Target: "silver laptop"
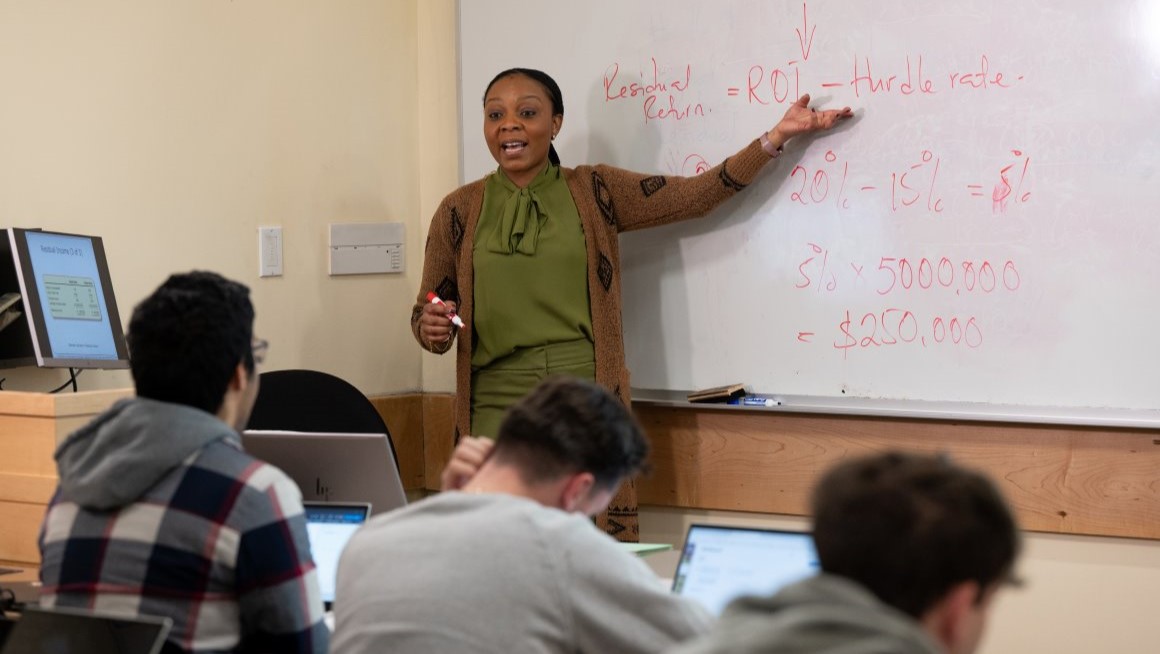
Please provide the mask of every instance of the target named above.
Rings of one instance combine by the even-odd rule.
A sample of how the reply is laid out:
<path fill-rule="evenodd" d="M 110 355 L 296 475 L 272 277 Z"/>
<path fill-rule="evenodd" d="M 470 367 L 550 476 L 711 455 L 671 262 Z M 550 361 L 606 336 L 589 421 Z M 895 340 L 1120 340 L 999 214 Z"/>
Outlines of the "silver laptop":
<path fill-rule="evenodd" d="M 322 599 L 328 610 L 334 601 L 337 579 L 337 572 L 340 556 L 352 536 L 368 520 L 371 505 L 363 503 L 304 502 L 306 523 L 312 557 L 315 563 Z"/>
<path fill-rule="evenodd" d="M 380 514 L 406 505 L 406 498 L 387 434 L 367 434 L 248 430 L 242 433 L 242 443 L 246 452 L 279 468 L 298 484 L 305 501 L 369 503 L 373 514 Z"/>
<path fill-rule="evenodd" d="M 715 615 L 719 615 L 730 601 L 744 595 L 771 595 L 787 585 L 816 574 L 820 568 L 810 533 L 694 524 L 690 526 L 673 580 L 673 593 L 695 599 Z"/>
<path fill-rule="evenodd" d="M 156 654 L 161 651 L 173 622 L 167 617 L 130 617 L 63 608 L 48 609 L 28 607 L 14 624 L 2 648 L 0 654 L 55 653 L 83 652 L 87 654 Z"/>

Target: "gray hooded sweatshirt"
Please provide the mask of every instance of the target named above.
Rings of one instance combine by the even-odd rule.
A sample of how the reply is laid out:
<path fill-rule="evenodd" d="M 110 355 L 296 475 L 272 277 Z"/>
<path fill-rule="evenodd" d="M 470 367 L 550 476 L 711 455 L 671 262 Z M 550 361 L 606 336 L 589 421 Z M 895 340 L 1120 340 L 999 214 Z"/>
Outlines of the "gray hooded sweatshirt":
<path fill-rule="evenodd" d="M 214 441 L 231 440 L 241 449 L 237 433 L 214 415 L 192 407 L 140 398 L 120 400 L 105 413 L 67 438 L 56 453 L 60 483 L 60 500 L 74 502 L 89 510 L 103 511 L 121 508 L 138 500 L 164 476 L 174 469 L 186 458 Z M 164 437 L 159 437 L 158 426 L 164 425 Z"/>
<path fill-rule="evenodd" d="M 773 596 L 740 598 L 729 605 L 713 632 L 707 636 L 674 650 L 674 654 L 709 654 L 730 652 L 736 654 L 939 654 L 943 651 L 914 618 L 884 604 L 863 587 L 849 580 L 831 575 L 822 574 L 785 588 Z"/>

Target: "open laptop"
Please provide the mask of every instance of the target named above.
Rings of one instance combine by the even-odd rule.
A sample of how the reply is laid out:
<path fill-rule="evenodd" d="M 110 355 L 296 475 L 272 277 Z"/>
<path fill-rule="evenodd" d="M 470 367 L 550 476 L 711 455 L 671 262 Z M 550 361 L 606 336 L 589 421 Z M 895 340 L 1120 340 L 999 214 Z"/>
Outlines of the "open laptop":
<path fill-rule="evenodd" d="M 335 597 L 338 563 L 343 550 L 352 536 L 367 520 L 370 514 L 370 505 L 366 503 L 344 503 L 304 502 L 307 529 L 311 552 L 316 568 L 322 599 L 327 609 L 330 609 Z"/>
<path fill-rule="evenodd" d="M 98 613 L 76 609 L 56 608 L 50 609 L 27 607 L 12 627 L 0 650 L 0 654 L 55 653 L 83 652 L 87 654 L 156 654 L 161 651 L 173 623 L 168 617 L 132 617 Z"/>
<path fill-rule="evenodd" d="M 363 433 L 330 433 L 246 430 L 242 435 L 243 448 L 250 454 L 279 468 L 298 484 L 306 501 L 369 503 L 374 514 L 383 513 L 406 505 L 406 498 L 388 435 Z"/>
<path fill-rule="evenodd" d="M 784 586 L 816 574 L 820 568 L 811 535 L 807 533 L 750 528 L 694 524 L 690 526 L 673 580 L 673 592 L 699 602 L 715 615 L 719 615 L 730 601 L 743 595 L 771 595 Z"/>

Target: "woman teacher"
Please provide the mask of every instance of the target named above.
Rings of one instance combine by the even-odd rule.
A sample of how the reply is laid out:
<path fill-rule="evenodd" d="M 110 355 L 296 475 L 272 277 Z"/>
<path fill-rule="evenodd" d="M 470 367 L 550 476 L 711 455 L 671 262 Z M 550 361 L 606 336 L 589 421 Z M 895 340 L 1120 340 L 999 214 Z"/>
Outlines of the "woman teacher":
<path fill-rule="evenodd" d="M 563 126 L 564 108 L 560 87 L 545 72 L 519 68 L 500 72 L 487 87 L 483 100 L 485 141 L 499 168 L 492 174 L 455 190 L 442 201 L 429 229 L 420 291 L 411 317 L 412 329 L 421 347 L 436 353 L 448 352 L 457 338 L 456 433 L 495 437 L 503 412 L 548 375 L 564 373 L 592 379 L 617 393 L 627 405 L 630 398 L 622 335 L 618 233 L 702 216 L 748 185 L 765 165 L 780 154 L 783 144 L 794 136 L 829 129 L 852 114 L 849 109 L 818 111 L 808 107 L 809 95 L 799 98 L 774 127 L 714 168 L 693 178 L 646 175 L 604 165 L 564 168 L 551 142 Z M 635 488 L 628 484 L 613 502 L 612 519 L 630 533 L 635 531 Z"/>

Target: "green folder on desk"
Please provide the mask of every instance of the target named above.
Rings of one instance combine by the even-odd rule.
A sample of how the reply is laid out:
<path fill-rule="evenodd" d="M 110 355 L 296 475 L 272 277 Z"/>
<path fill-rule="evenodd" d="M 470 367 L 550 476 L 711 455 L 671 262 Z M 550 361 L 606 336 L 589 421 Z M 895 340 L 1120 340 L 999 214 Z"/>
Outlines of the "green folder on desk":
<path fill-rule="evenodd" d="M 620 543 L 624 550 L 628 552 L 642 557 L 651 554 L 671 550 L 673 545 L 662 543 Z"/>

